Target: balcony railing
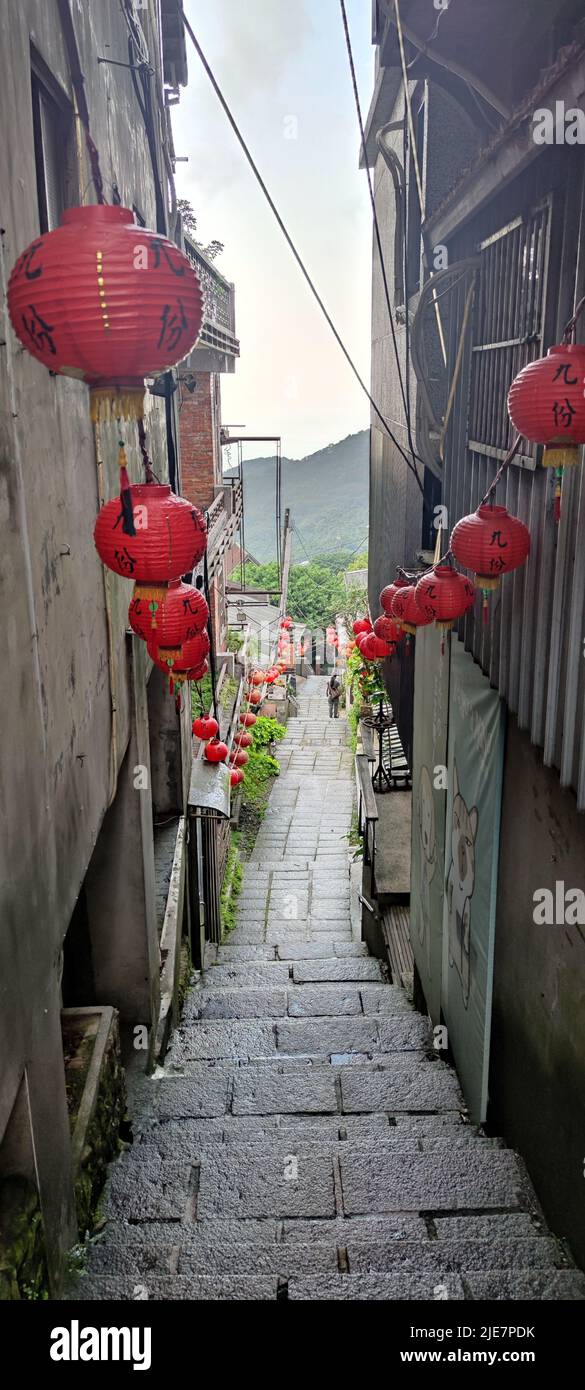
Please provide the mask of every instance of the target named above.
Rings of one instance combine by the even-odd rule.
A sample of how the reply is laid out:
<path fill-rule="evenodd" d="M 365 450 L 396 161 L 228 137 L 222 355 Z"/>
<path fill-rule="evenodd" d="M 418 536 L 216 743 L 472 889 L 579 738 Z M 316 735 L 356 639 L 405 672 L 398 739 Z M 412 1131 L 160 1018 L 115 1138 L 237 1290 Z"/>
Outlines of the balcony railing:
<path fill-rule="evenodd" d="M 219 570 L 222 558 L 231 545 L 241 524 L 242 506 L 242 485 L 238 478 L 225 482 L 207 512 L 208 536 L 207 554 L 210 579 Z"/>
<path fill-rule="evenodd" d="M 204 297 L 204 319 L 195 352 L 201 348 L 208 348 L 235 357 L 239 356 L 240 346 L 235 333 L 235 292 L 234 285 L 223 277 L 214 265 L 194 243 L 189 237 L 185 235 L 185 251 L 196 271 L 201 283 Z"/>

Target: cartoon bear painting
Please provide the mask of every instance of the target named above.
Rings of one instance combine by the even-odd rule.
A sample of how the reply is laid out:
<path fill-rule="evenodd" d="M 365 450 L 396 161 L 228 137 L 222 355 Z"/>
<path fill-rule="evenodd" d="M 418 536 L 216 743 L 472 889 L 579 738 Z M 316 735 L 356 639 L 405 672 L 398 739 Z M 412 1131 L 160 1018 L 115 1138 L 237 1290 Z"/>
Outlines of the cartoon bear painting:
<path fill-rule="evenodd" d="M 431 913 L 430 890 L 437 866 L 436 822 L 432 783 L 428 768 L 423 763 L 420 775 L 417 812 L 417 819 L 421 859 L 421 898 L 418 928 L 419 942 L 426 948 L 427 966 L 430 973 Z"/>
<path fill-rule="evenodd" d="M 471 901 L 475 885 L 475 848 L 478 825 L 478 807 L 468 808 L 459 789 L 457 769 L 454 763 L 454 778 L 451 835 L 451 861 L 447 881 L 449 967 L 455 966 L 460 977 L 464 1007 L 468 1006 L 470 987 L 470 957 Z"/>

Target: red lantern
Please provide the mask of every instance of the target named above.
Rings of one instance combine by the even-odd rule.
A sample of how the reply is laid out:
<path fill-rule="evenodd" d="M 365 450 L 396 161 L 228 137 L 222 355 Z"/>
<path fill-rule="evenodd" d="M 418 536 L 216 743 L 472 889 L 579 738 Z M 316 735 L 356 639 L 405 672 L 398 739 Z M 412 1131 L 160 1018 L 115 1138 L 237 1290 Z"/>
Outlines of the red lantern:
<path fill-rule="evenodd" d="M 545 445 L 543 465 L 561 467 L 579 462 L 579 446 L 585 442 L 585 345 L 575 344 L 552 345 L 545 357 L 529 363 L 512 382 L 508 397 L 508 410 L 515 429 L 529 441 Z"/>
<path fill-rule="evenodd" d="M 284 629 L 290 630 L 293 626 L 293 619 L 289 616 L 287 616 L 282 619 L 280 626 Z"/>
<path fill-rule="evenodd" d="M 392 606 L 395 593 L 400 589 L 408 586 L 408 581 L 401 576 L 397 575 L 396 579 L 382 590 L 379 597 L 380 605 L 385 615 L 389 617 L 393 617 L 393 610 Z"/>
<path fill-rule="evenodd" d="M 197 667 L 192 670 L 187 674 L 186 678 L 193 682 L 197 682 L 202 681 L 209 671 L 209 661 L 206 659 Z"/>
<path fill-rule="evenodd" d="M 212 717 L 198 717 L 193 721 L 192 728 L 192 733 L 201 740 L 208 740 L 217 736 L 219 732 L 219 723 Z"/>
<path fill-rule="evenodd" d="M 228 748 L 225 743 L 216 739 L 214 739 L 205 745 L 204 756 L 207 761 L 216 764 L 225 762 L 228 755 Z"/>
<path fill-rule="evenodd" d="M 374 623 L 374 633 L 378 637 L 389 644 L 396 644 L 400 639 L 401 633 L 398 624 L 390 617 L 384 615 L 377 618 Z"/>
<path fill-rule="evenodd" d="M 249 748 L 253 743 L 253 736 L 245 732 L 239 732 L 237 738 L 237 748 Z"/>
<path fill-rule="evenodd" d="M 248 728 L 253 727 L 257 719 L 256 715 L 248 711 L 246 712 L 240 713 L 239 719 L 241 724 Z"/>
<path fill-rule="evenodd" d="M 203 515 L 187 501 L 172 493 L 170 486 L 162 484 L 143 484 L 130 487 L 135 535 L 124 533 L 122 505 L 119 496 L 111 500 L 100 509 L 94 528 L 94 541 L 100 558 L 105 565 L 119 575 L 149 584 L 162 585 L 193 569 L 204 553 L 207 541 L 207 533 Z"/>
<path fill-rule="evenodd" d="M 235 787 L 241 783 L 244 779 L 244 772 L 240 769 L 233 769 L 230 774 L 230 783 L 232 787 Z"/>
<path fill-rule="evenodd" d="M 201 592 L 194 587 L 174 579 L 167 587 L 156 586 L 136 583 L 128 614 L 130 626 L 144 640 L 148 640 L 154 633 L 160 646 L 178 648 L 204 629 L 209 617 L 208 606 Z"/>
<path fill-rule="evenodd" d="M 166 237 L 137 225 L 132 211 L 119 205 L 88 205 L 65 210 L 59 227 L 36 238 L 16 261 L 8 286 L 8 305 L 14 331 L 29 352 L 52 371 L 84 380 L 92 389 L 92 419 L 143 418 L 144 378 L 166 371 L 186 356 L 198 338 L 203 318 L 203 298 L 200 282 L 188 258 Z"/>
<path fill-rule="evenodd" d="M 443 630 L 452 628 L 454 621 L 460 617 L 473 605 L 475 598 L 475 589 L 470 580 L 449 565 L 437 565 L 428 575 L 421 578 L 416 585 L 416 599 L 423 612 Z"/>
<path fill-rule="evenodd" d="M 254 690 L 248 695 L 249 703 L 255 706 L 261 704 L 262 700 L 262 697 L 259 691 Z"/>
<path fill-rule="evenodd" d="M 353 631 L 356 636 L 363 633 L 367 633 L 372 631 L 372 624 L 369 618 L 357 619 L 353 624 Z"/>
<path fill-rule="evenodd" d="M 393 602 L 393 615 L 401 628 L 409 634 L 413 636 L 418 627 L 427 625 L 433 621 L 420 608 L 416 594 L 416 587 L 413 583 L 408 585 L 400 585 L 394 595 Z"/>
<path fill-rule="evenodd" d="M 258 670 L 253 670 L 248 678 L 249 684 L 256 686 L 262 686 L 265 682 L 265 672 Z"/>
<path fill-rule="evenodd" d="M 463 518 L 456 524 L 450 539 L 450 548 L 458 562 L 466 568 L 474 572 L 475 581 L 484 591 L 496 588 L 499 584 L 501 575 L 515 569 L 525 561 L 530 549 L 530 534 L 526 526 L 518 519 L 510 515 L 505 507 L 486 503 L 480 505 L 477 511 Z"/>
<path fill-rule="evenodd" d="M 244 749 L 238 749 L 236 748 L 231 750 L 230 760 L 234 766 L 241 768 L 245 766 L 249 759 L 249 753 Z"/>
<path fill-rule="evenodd" d="M 362 654 L 366 660 L 371 661 L 383 659 L 391 654 L 391 646 L 373 632 L 366 635 L 363 643 L 361 649 Z"/>

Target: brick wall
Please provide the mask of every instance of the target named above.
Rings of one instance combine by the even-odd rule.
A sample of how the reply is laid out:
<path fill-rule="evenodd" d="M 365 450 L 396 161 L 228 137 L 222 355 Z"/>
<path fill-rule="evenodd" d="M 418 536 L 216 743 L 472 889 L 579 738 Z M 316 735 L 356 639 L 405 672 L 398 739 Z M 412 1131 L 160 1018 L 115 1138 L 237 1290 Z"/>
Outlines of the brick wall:
<path fill-rule="evenodd" d="M 182 384 L 182 402 L 179 416 L 180 424 L 181 479 L 183 495 L 201 509 L 209 507 L 214 499 L 214 486 L 221 481 L 219 476 L 220 462 L 219 430 L 220 426 L 219 399 L 219 383 L 215 374 L 197 372 L 195 389 L 192 393 Z"/>

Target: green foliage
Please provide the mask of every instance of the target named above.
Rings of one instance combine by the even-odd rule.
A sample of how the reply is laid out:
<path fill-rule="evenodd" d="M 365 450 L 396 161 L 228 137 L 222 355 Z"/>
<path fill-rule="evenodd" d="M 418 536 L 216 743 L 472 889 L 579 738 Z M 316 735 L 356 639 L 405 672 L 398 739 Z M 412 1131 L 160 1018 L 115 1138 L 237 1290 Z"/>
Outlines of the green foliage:
<path fill-rule="evenodd" d="M 346 590 L 342 577 L 324 564 L 293 565 L 290 570 L 287 603 L 288 612 L 297 622 L 304 623 L 311 629 L 322 628 L 333 621 L 337 613 L 343 610 L 346 599 Z M 278 572 L 276 561 L 261 565 L 246 564 L 246 584 L 261 590 L 278 590 Z M 279 601 L 275 595 L 271 601 L 276 607 Z M 240 582 L 239 569 L 234 582 Z"/>
<path fill-rule="evenodd" d="M 248 749 L 249 759 L 245 767 L 245 779 L 243 785 L 243 805 L 247 807 L 265 808 L 272 780 L 279 775 L 279 764 L 272 756 L 261 749 L 256 749 L 252 746 Z"/>
<path fill-rule="evenodd" d="M 362 570 L 368 568 L 368 551 L 364 550 L 352 558 L 351 562 L 346 567 L 348 571 Z"/>
<path fill-rule="evenodd" d="M 271 743 L 280 741 L 285 735 L 286 729 L 278 720 L 261 715 L 257 717 L 256 722 L 251 731 L 253 742 L 250 749 L 262 749 L 267 747 Z"/>
<path fill-rule="evenodd" d="M 236 832 L 232 836 L 220 898 L 220 909 L 223 938 L 227 937 L 236 925 L 237 901 L 242 885 L 243 873 L 239 858 L 238 844 L 240 840 Z"/>
<path fill-rule="evenodd" d="M 347 661 L 347 676 L 352 691 L 353 701 L 357 705 L 359 718 L 359 706 L 363 703 L 369 703 L 378 696 L 385 698 L 386 694 L 378 663 L 366 662 L 356 646 L 349 654 Z"/>
<path fill-rule="evenodd" d="M 235 629 L 229 629 L 227 636 L 227 650 L 236 653 L 240 651 L 244 643 L 244 637 L 242 633 Z"/>

